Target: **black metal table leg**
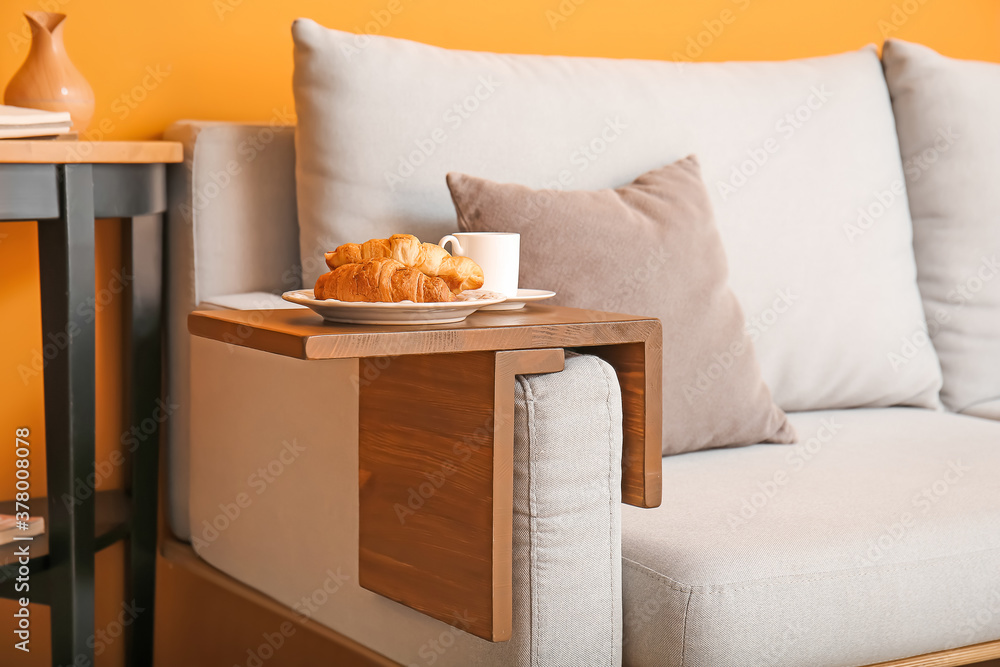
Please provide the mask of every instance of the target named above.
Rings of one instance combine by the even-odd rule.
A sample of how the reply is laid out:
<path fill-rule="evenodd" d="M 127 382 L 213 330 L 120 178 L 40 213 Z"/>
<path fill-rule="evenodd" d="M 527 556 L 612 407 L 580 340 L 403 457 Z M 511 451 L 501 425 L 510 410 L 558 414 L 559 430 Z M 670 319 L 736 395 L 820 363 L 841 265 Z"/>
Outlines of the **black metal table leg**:
<path fill-rule="evenodd" d="M 125 414 L 127 435 L 126 442 L 131 453 L 131 499 L 133 507 L 126 594 L 131 598 L 138 613 L 129 630 L 126 651 L 128 666 L 153 665 L 155 571 L 157 531 L 157 476 L 159 427 L 172 413 L 168 397 L 161 401 L 161 337 L 163 224 L 159 214 L 122 220 L 123 249 L 128 279 L 125 293 L 124 386 L 131 388 L 126 394 Z"/>
<path fill-rule="evenodd" d="M 77 480 L 87 485 L 95 466 L 95 363 L 94 359 L 95 265 L 93 179 L 91 165 L 67 165 L 59 167 L 59 218 L 38 221 L 38 234 L 43 342 L 46 449 L 49 522 L 46 529 L 49 534 L 52 656 L 54 665 L 70 665 L 93 660 L 93 650 L 87 645 L 94 632 L 94 494 L 75 494 L 74 487 Z"/>
<path fill-rule="evenodd" d="M 51 605 L 53 665 L 92 665 L 94 637 L 94 551 L 128 536 L 127 608 L 137 614 L 124 624 L 128 665 L 152 665 L 153 655 L 157 501 L 158 440 L 161 423 L 171 415 L 169 397 L 160 398 L 163 222 L 159 214 L 167 209 L 165 164 L 157 163 L 40 164 L 0 163 L 0 221 L 38 220 L 42 308 L 48 508 L 46 536 L 32 553 L 32 601 Z M 130 517 L 118 503 L 104 502 L 101 516 L 95 521 L 95 443 L 95 264 L 94 217 L 124 218 L 125 279 L 124 429 L 131 470 L 128 477 Z M 11 573 L 9 554 L 4 554 L 1 578 Z M 20 597 L 11 585 L 0 588 L 3 597 Z"/>

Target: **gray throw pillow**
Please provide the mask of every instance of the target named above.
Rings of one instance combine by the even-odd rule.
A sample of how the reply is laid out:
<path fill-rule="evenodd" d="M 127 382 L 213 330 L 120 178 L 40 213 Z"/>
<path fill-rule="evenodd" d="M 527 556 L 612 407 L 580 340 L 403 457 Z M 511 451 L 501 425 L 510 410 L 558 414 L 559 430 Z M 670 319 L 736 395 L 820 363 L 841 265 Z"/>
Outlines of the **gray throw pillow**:
<path fill-rule="evenodd" d="M 793 443 L 796 436 L 783 411 L 775 405 L 760 372 L 751 341 L 744 330 L 744 314 L 727 281 L 727 260 L 696 158 L 692 156 L 640 176 L 632 184 L 613 190 L 583 191 L 539 190 L 452 173 L 446 176 L 462 231 L 514 231 L 521 234 L 520 286 L 558 291 L 555 301 L 561 305 L 659 317 L 663 326 L 663 454 L 763 442 Z"/>

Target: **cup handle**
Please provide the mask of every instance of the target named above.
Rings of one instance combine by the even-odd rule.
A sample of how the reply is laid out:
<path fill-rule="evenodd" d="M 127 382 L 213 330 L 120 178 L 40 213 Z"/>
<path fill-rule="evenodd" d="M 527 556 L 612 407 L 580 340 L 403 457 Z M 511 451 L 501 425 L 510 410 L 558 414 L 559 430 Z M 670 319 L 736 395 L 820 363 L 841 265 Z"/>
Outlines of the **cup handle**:
<path fill-rule="evenodd" d="M 445 247 L 447 243 L 452 242 L 452 254 L 456 256 L 464 256 L 465 253 L 458 239 L 453 235 L 446 235 L 440 239 L 438 245 L 447 250 Z"/>

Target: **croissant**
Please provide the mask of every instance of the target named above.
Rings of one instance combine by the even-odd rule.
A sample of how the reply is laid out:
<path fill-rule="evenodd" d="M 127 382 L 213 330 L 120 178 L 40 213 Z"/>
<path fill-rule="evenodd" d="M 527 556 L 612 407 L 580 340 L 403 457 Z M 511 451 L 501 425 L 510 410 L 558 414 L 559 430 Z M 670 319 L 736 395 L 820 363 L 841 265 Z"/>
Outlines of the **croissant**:
<path fill-rule="evenodd" d="M 417 237 L 407 234 L 397 234 L 387 239 L 372 239 L 360 244 L 347 243 L 340 246 L 333 251 L 325 253 L 327 265 L 332 270 L 349 263 L 359 263 L 372 258 L 390 258 L 403 263 L 406 267 L 416 268 L 426 275 L 443 279 L 451 291 L 456 294 L 468 289 L 479 289 L 484 283 L 483 271 L 476 262 L 467 257 L 457 257 L 450 255 L 443 247 L 430 243 L 421 243 Z"/>
<path fill-rule="evenodd" d="M 360 263 L 345 264 L 319 277 L 315 285 L 314 294 L 317 299 L 333 299 L 352 302 L 397 302 L 407 300 L 418 303 L 455 301 L 456 297 L 441 278 L 430 277 L 416 269 L 407 267 L 400 262 L 387 258 L 373 258 Z"/>

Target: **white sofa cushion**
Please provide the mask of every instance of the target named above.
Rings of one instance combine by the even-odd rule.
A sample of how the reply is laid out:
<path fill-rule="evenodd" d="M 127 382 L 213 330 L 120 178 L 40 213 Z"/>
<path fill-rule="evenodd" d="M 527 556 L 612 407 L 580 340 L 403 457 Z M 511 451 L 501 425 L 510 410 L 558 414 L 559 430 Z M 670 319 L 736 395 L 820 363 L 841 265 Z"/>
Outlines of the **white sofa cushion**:
<path fill-rule="evenodd" d="M 926 316 L 943 371 L 942 400 L 949 409 L 985 416 L 998 412 L 985 404 L 1000 402 L 1000 189 L 997 185 L 1000 158 L 1000 64 L 949 59 L 924 46 L 892 40 L 885 44 L 883 60 L 896 120 L 913 223 L 918 279 Z"/>
<path fill-rule="evenodd" d="M 872 664 L 1000 638 L 1000 477 L 1000 423 L 930 410 L 892 408 L 789 414 L 802 440 L 795 446 L 756 445 L 746 448 L 697 452 L 663 459 L 663 505 L 650 511 L 623 506 L 624 663 L 635 667 L 715 667 L 721 665 L 785 667 L 840 667 Z"/>
<path fill-rule="evenodd" d="M 341 243 L 406 232 L 431 240 L 457 227 L 444 178 L 447 171 L 458 171 L 497 181 L 561 189 L 593 189 L 624 185 L 643 173 L 691 154 L 699 155 L 730 262 L 732 286 L 744 309 L 763 373 L 780 407 L 794 410 L 891 404 L 936 405 L 941 376 L 932 346 L 912 347 L 925 328 L 916 282 L 907 201 L 889 188 L 903 176 L 889 99 L 875 49 L 793 62 L 676 64 L 667 62 L 508 55 L 451 51 L 399 39 L 371 36 L 360 46 L 354 36 L 301 19 L 295 22 L 296 169 L 303 279 L 307 286 L 325 270 L 322 253 Z M 654 291 L 642 267 L 665 261 L 665 248 L 642 248 L 625 253 L 629 282 Z M 848 233 L 865 208 L 879 221 L 858 243 Z M 893 370 L 893 358 L 909 356 L 913 357 Z"/>

